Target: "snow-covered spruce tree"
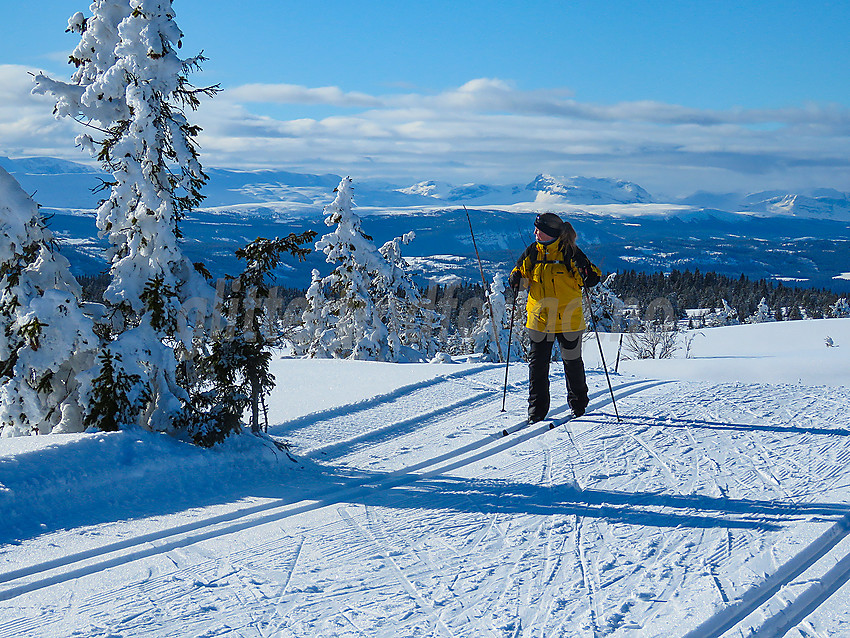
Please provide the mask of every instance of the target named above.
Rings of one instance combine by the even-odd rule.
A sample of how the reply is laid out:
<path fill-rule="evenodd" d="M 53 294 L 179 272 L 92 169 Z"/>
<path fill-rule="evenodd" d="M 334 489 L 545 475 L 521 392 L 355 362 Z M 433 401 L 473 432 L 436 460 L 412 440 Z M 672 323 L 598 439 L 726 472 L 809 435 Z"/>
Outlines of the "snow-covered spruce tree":
<path fill-rule="evenodd" d="M 846 297 L 840 297 L 829 309 L 829 316 L 835 318 L 846 318 L 850 317 L 850 305 Z"/>
<path fill-rule="evenodd" d="M 56 251 L 52 235 L 46 227 L 35 203 L 6 171 L 0 167 L 0 436 L 9 436 L 82 431 L 83 425 L 80 391 L 80 372 L 92 366 L 98 341 L 93 331 L 93 322 L 83 314 L 80 304 L 80 287 L 70 272 L 68 261 Z"/>
<path fill-rule="evenodd" d="M 311 250 L 300 245 L 315 239 L 315 231 L 307 231 L 298 235 L 292 233 L 286 237 L 273 239 L 259 238 L 236 252 L 237 258 L 245 262 L 245 269 L 240 275 L 228 278 L 230 284 L 224 293 L 221 310 L 228 320 L 228 324 L 213 334 L 207 352 L 198 357 L 197 383 L 199 387 L 192 403 L 199 411 L 190 424 L 190 433 L 194 441 L 201 445 L 210 446 L 221 441 L 231 433 L 240 431 L 242 415 L 248 410 L 250 417 L 249 424 L 253 434 L 261 433 L 260 409 L 265 397 L 275 386 L 275 381 L 269 370 L 272 349 L 280 344 L 277 335 L 267 333 L 267 317 L 274 271 L 279 264 L 283 253 L 291 254 L 302 260 Z"/>
<path fill-rule="evenodd" d="M 521 344 L 519 340 L 521 328 L 516 325 L 517 316 L 514 316 L 514 329 L 512 335 L 510 330 L 511 312 L 505 297 L 507 287 L 505 279 L 502 273 L 497 273 L 490 284 L 487 299 L 483 304 L 480 318 L 471 331 L 472 348 L 474 353 L 484 354 L 488 361 L 499 362 L 501 353 L 506 357 L 508 352 L 508 339 L 512 338 L 510 359 L 516 361 L 523 356 Z M 498 338 L 501 349 L 495 343 Z M 492 322 L 495 321 L 495 330 Z"/>
<path fill-rule="evenodd" d="M 311 275 L 311 284 L 306 293 L 307 306 L 302 315 L 302 329 L 297 333 L 295 346 L 297 351 L 311 358 L 333 358 L 333 353 L 330 349 L 335 339 L 335 333 L 333 327 L 336 319 L 331 313 L 331 306 L 325 294 L 325 283 L 318 269 L 313 269 Z"/>
<path fill-rule="evenodd" d="M 335 190 L 336 198 L 325 209 L 325 223 L 336 228 L 316 242 L 316 249 L 325 253 L 327 263 L 337 264 L 332 273 L 322 279 L 315 270 L 307 296 L 307 307 L 302 316 L 303 326 L 298 350 L 311 357 L 325 357 L 387 361 L 398 361 L 412 357 L 419 359 L 432 356 L 438 350 L 437 335 L 442 319 L 417 288 L 407 270 L 407 265 L 401 255 L 401 246 L 414 239 L 413 232 L 396 238 L 377 249 L 369 236 L 362 229 L 361 220 L 353 211 L 352 179 L 346 176 Z"/>
<path fill-rule="evenodd" d="M 595 325 L 600 332 L 617 332 L 624 331 L 629 329 L 624 303 L 611 289 L 617 273 L 612 273 L 604 280 L 588 290 L 587 297 L 583 299 L 583 309 L 586 325 L 591 329 Z M 589 296 L 590 305 L 586 302 Z"/>
<path fill-rule="evenodd" d="M 90 19 L 78 13 L 69 20 L 68 30 L 81 33 L 81 40 L 69 59 L 77 67 L 68 83 L 37 75 L 34 93 L 52 94 L 56 98 L 55 117 L 73 117 L 95 131 L 77 136 L 77 143 L 91 152 L 113 176 L 103 187 L 110 194 L 97 209 L 97 227 L 108 240 L 111 281 L 103 297 L 112 314 L 113 336 L 92 375 L 91 402 L 85 418 L 88 423 L 135 421 L 153 429 L 171 431 L 189 399 L 185 388 L 177 382 L 176 365 L 192 347 L 192 327 L 179 308 L 187 298 L 211 297 L 210 289 L 181 252 L 179 223 L 185 213 L 202 200 L 200 189 L 207 179 L 198 160 L 195 138 L 200 129 L 188 122 L 184 111 L 197 109 L 200 94 L 213 95 L 218 88 L 195 89 L 187 80 L 188 73 L 198 68 L 204 57 L 179 58 L 174 49 L 181 46 L 182 33 L 175 23 L 171 0 L 94 0 Z M 111 383 L 131 384 L 126 394 L 136 403 L 123 405 L 101 399 Z"/>
<path fill-rule="evenodd" d="M 315 243 L 315 247 L 326 255 L 326 262 L 337 265 L 331 274 L 323 279 L 332 296 L 328 298 L 332 307 L 330 314 L 335 316 L 333 339 L 327 342 L 326 349 L 334 358 L 344 358 L 370 360 L 385 360 L 387 353 L 387 332 L 374 301 L 371 289 L 372 273 L 380 267 L 381 258 L 370 237 L 361 229 L 361 220 L 352 210 L 354 205 L 351 177 L 342 179 L 335 191 L 336 197 L 325 209 L 325 225 L 336 227 L 334 231 L 325 235 Z M 318 351 L 311 346 L 311 351 Z"/>
<path fill-rule="evenodd" d="M 774 312 L 770 310 L 765 297 L 762 297 L 754 314 L 747 318 L 746 322 L 751 324 L 756 323 L 761 323 L 772 322 L 776 320 Z"/>
<path fill-rule="evenodd" d="M 372 288 L 375 293 L 378 310 L 387 328 L 388 338 L 388 360 L 396 362 L 411 356 L 405 354 L 405 347 L 416 352 L 418 357 L 429 359 L 440 349 L 437 336 L 443 321 L 442 315 L 432 308 L 429 302 L 417 287 L 408 271 L 408 266 L 401 253 L 401 246 L 409 244 L 416 236 L 412 231 L 387 242 L 378 250 L 386 265 L 378 263 L 380 267 L 373 275 Z"/>
<path fill-rule="evenodd" d="M 726 299 L 721 299 L 722 308 L 716 309 L 704 316 L 704 324 L 708 327 L 715 327 L 731 325 L 738 325 L 737 311 L 730 306 Z"/>

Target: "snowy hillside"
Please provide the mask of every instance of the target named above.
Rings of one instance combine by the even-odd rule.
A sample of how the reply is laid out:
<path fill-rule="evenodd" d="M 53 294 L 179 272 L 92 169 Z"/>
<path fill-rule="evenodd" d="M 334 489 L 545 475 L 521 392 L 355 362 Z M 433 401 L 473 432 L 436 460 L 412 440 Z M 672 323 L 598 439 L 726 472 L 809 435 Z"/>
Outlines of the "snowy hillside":
<path fill-rule="evenodd" d="M 850 506 L 848 502 L 850 371 L 850 320 L 823 320 L 709 329 L 692 334 L 691 358 L 622 362 L 612 381 L 621 421 L 617 421 L 593 340 L 584 344 L 592 401 L 587 415 L 566 422 L 562 371 L 552 366 L 555 430 L 539 424 L 500 438 L 493 434 L 523 418 L 527 388 L 523 363 L 511 366 L 506 413 L 500 413 L 504 367 L 474 362 L 426 365 L 280 359 L 274 366 L 280 384 L 271 400 L 271 433 L 292 443 L 292 458 L 248 435 L 209 452 L 143 431 L 0 440 L 0 504 L 5 517 L 0 538 L 0 637 L 213 636 L 530 636 L 695 637 L 746 636 L 838 637 L 850 634 Z M 617 339 L 603 334 L 607 360 L 615 360 Z"/>

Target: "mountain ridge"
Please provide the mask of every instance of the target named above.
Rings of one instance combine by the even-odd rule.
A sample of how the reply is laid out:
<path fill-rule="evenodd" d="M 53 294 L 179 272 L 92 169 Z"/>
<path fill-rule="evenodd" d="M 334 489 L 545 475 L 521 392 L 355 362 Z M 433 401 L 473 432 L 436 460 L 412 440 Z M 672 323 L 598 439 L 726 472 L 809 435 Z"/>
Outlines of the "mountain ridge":
<path fill-rule="evenodd" d="M 850 292 L 850 265 L 846 257 L 850 233 L 850 209 L 840 191 L 824 189 L 810 194 L 770 192 L 748 195 L 698 193 L 696 200 L 663 202 L 627 182 L 594 178 L 561 179 L 541 174 L 529 183 L 498 186 L 421 182 L 409 188 L 378 180 L 355 182 L 356 211 L 377 246 L 413 230 L 417 236 L 404 253 L 419 277 L 427 281 L 478 280 L 479 274 L 466 213 L 470 214 L 485 273 L 507 272 L 532 238 L 533 215 L 550 210 L 570 219 L 587 254 L 607 273 L 632 269 L 644 272 L 696 269 L 757 280 L 794 281 L 801 285 Z M 330 231 L 324 223 L 323 207 L 330 202 L 339 178 L 335 174 L 313 175 L 279 171 L 246 171 L 211 168 L 205 204 L 189 213 L 183 223 L 183 248 L 191 260 L 203 262 L 216 277 L 237 272 L 244 266 L 235 259 L 234 251 L 258 237 L 271 237 L 311 230 L 321 235 Z M 85 171 L 63 162 L 6 160 L 24 189 L 42 206 L 63 254 L 70 260 L 75 274 L 94 274 L 105 270 L 105 240 L 99 239 L 93 212 L 99 197 L 90 191 L 107 175 L 87 166 Z M 280 285 L 303 288 L 309 285 L 311 270 L 330 271 L 323 254 L 314 252 L 303 262 L 284 263 L 277 274 Z"/>
<path fill-rule="evenodd" d="M 398 207 L 465 204 L 480 206 L 506 206 L 523 204 L 589 206 L 607 206 L 653 204 L 690 207 L 753 215 L 822 219 L 850 222 L 850 193 L 830 188 L 816 188 L 799 191 L 772 190 L 746 194 L 699 191 L 687 197 L 664 199 L 654 196 L 636 183 L 620 179 L 577 176 L 561 177 L 541 172 L 528 183 L 499 184 L 469 183 L 457 185 L 435 180 L 425 180 L 407 186 L 371 179 L 355 180 L 355 198 L 360 207 Z M 210 179 L 203 191 L 206 196 L 203 207 L 277 203 L 289 203 L 321 210 L 332 198 L 333 189 L 342 177 L 333 173 L 313 174 L 273 169 L 254 170 L 213 167 L 206 170 Z M 0 165 L 17 178 L 27 192 L 35 193 L 37 203 L 56 208 L 95 208 L 100 196 L 92 191 L 106 174 L 91 165 L 51 157 L 32 157 L 13 159 L 0 156 Z"/>

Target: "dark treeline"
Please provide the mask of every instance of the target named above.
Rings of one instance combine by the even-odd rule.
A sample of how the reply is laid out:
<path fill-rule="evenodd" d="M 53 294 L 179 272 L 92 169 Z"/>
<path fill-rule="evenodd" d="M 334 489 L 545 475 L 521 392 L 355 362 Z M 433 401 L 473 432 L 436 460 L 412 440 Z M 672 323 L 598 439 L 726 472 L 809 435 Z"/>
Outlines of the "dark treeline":
<path fill-rule="evenodd" d="M 611 290 L 628 305 L 637 305 L 643 312 L 652 301 L 662 297 L 670 301 L 677 316 L 684 317 L 684 309 L 719 308 L 724 300 L 738 312 L 738 317 L 742 320 L 754 313 L 763 297 L 772 310 L 784 312 L 782 319 L 801 319 L 801 307 L 809 318 L 829 317 L 829 309 L 841 296 L 833 291 L 785 285 L 781 282 L 771 282 L 764 279 L 751 280 L 744 275 L 736 278 L 711 272 L 702 273 L 697 268 L 694 272 L 674 270 L 668 274 L 638 272 L 634 270 L 618 272 L 611 285 Z M 480 283 L 459 282 L 451 285 L 433 285 L 422 291 L 446 317 L 450 326 L 473 322 L 480 316 L 481 304 L 486 295 Z M 78 277 L 85 300 L 99 301 L 109 281 L 107 274 Z M 286 310 L 292 300 L 304 298 L 305 291 L 299 288 L 276 288 L 279 312 Z"/>
<path fill-rule="evenodd" d="M 617 273 L 610 287 L 618 297 L 630 304 L 637 304 L 642 311 L 654 300 L 660 297 L 669 299 L 677 316 L 684 317 L 684 309 L 719 308 L 724 300 L 738 312 L 738 317 L 742 320 L 755 312 L 762 298 L 766 300 L 769 307 L 775 311 L 784 313 L 782 318 L 793 319 L 802 318 L 801 307 L 810 319 L 828 316 L 830 306 L 834 305 L 840 295 L 829 290 L 790 286 L 761 279 L 753 282 L 743 274 L 735 278 L 711 272 L 702 273 L 698 269 L 693 272 L 674 270 L 668 274 L 660 273 L 644 273 L 631 270 Z"/>
<path fill-rule="evenodd" d="M 77 276 L 77 280 L 82 289 L 82 295 L 83 301 L 94 302 L 101 302 L 103 297 L 104 292 L 108 286 L 111 280 L 109 274 L 104 272 L 98 274 Z"/>

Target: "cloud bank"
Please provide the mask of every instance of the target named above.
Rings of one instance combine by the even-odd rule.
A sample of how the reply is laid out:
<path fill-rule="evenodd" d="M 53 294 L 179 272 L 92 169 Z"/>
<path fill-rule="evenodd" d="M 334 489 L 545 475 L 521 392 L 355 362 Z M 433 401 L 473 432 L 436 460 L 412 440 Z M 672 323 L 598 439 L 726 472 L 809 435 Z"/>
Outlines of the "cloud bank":
<path fill-rule="evenodd" d="M 375 95 L 334 87 L 310 87 L 287 84 L 247 84 L 226 89 L 191 118 L 204 128 L 199 140 L 205 165 L 252 168 L 271 167 L 322 173 L 344 173 L 360 179 L 383 178 L 402 183 L 432 178 L 459 183 L 482 181 L 509 183 L 529 181 L 538 173 L 622 178 L 637 182 L 655 194 L 684 195 L 699 189 L 724 191 L 827 186 L 850 191 L 850 109 L 842 105 L 808 104 L 786 108 L 707 110 L 649 101 L 602 104 L 583 103 L 565 90 L 521 90 L 501 79 L 480 78 L 440 92 L 413 91 Z M 0 154 L 17 156 L 41 154 L 82 160 L 72 141 L 79 125 L 53 120 L 49 101 L 30 96 L 31 80 L 23 68 L 0 65 Z"/>

